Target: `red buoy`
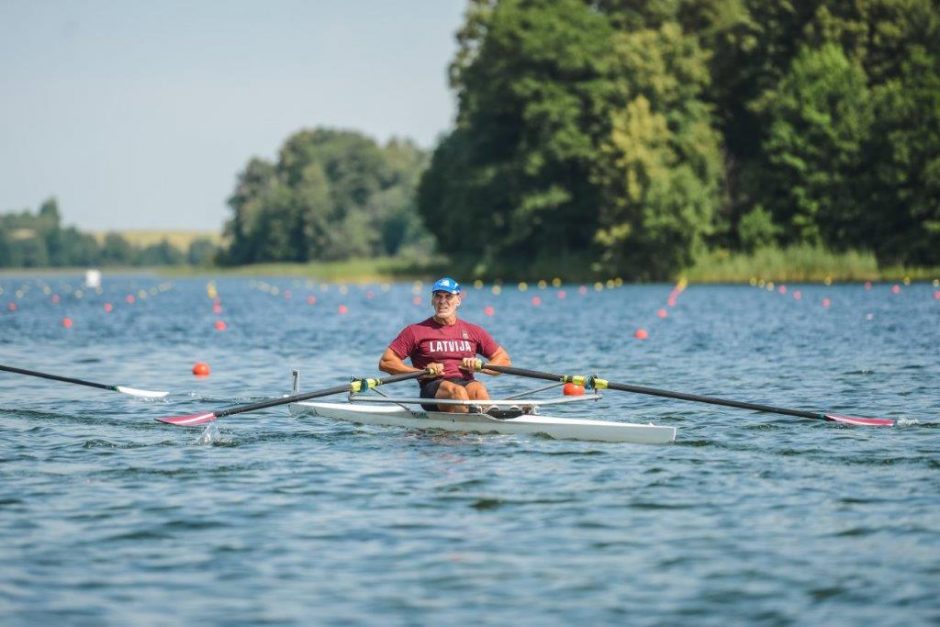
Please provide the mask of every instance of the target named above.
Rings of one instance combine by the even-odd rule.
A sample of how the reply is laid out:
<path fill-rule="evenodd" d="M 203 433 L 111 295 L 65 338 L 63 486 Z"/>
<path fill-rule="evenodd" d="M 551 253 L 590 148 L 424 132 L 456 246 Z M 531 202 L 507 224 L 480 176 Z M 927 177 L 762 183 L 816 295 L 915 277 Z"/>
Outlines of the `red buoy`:
<path fill-rule="evenodd" d="M 666 318 L 668 315 L 667 309 L 661 308 L 657 311 L 657 316 L 662 319 Z"/>
<path fill-rule="evenodd" d="M 62 320 L 62 326 L 67 329 L 72 328 L 73 324 L 73 322 L 70 318 L 66 317 Z"/>
<path fill-rule="evenodd" d="M 493 306 L 485 306 L 484 311 L 485 315 L 489 316 L 493 316 L 495 312 L 495 310 Z"/>
<path fill-rule="evenodd" d="M 648 333 L 644 328 L 639 328 L 634 332 L 634 337 L 639 340 L 644 340 L 648 339 Z"/>
<path fill-rule="evenodd" d="M 342 304 L 338 306 L 338 313 L 342 315 L 348 313 L 348 308 L 346 305 Z"/>
<path fill-rule="evenodd" d="M 219 331 L 224 331 L 228 328 L 227 327 L 226 323 L 222 320 L 217 320 L 214 324 L 214 328 Z"/>
<path fill-rule="evenodd" d="M 541 305 L 542 301 L 540 297 L 538 296 L 533 296 L 531 300 L 532 305 L 537 307 Z"/>
<path fill-rule="evenodd" d="M 585 394 L 585 390 L 583 386 L 572 383 L 565 383 L 563 387 L 563 395 L 578 396 Z"/>
<path fill-rule="evenodd" d="M 192 366 L 192 374 L 196 376 L 203 377 L 210 375 L 210 368 L 208 364 L 204 362 L 198 362 Z"/>
<path fill-rule="evenodd" d="M 307 304 L 312 305 L 316 304 L 316 297 L 313 295 L 308 295 L 306 299 Z"/>
<path fill-rule="evenodd" d="M 821 303 L 823 308 L 829 308 L 831 305 L 831 300 L 827 297 L 826 297 L 822 299 L 822 303 Z"/>
<path fill-rule="evenodd" d="M 111 303 L 104 303 L 103 308 L 106 313 L 110 313 L 113 309 L 113 307 Z"/>

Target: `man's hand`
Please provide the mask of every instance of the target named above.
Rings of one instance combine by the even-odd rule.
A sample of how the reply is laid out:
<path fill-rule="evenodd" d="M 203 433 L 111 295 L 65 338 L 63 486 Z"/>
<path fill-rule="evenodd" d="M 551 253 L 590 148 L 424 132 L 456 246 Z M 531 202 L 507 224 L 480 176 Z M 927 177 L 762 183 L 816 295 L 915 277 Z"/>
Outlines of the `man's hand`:
<path fill-rule="evenodd" d="M 427 366 L 426 370 L 431 377 L 439 377 L 443 375 L 444 369 L 444 365 L 441 363 L 432 363 Z"/>
<path fill-rule="evenodd" d="M 463 358 L 461 364 L 460 368 L 467 371 L 472 372 L 479 371 L 481 367 L 482 361 L 477 358 Z"/>

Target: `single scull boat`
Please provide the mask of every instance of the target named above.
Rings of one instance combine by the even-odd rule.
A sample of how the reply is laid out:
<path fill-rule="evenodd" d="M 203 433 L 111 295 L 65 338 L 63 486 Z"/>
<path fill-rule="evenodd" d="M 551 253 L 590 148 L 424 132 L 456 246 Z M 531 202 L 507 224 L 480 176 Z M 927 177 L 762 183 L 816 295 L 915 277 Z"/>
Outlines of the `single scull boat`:
<path fill-rule="evenodd" d="M 674 442 L 676 435 L 675 427 L 586 419 L 544 416 L 538 414 L 539 407 L 582 400 L 597 400 L 598 395 L 564 397 L 544 400 L 488 400 L 484 403 L 491 408 L 487 414 L 483 412 L 479 401 L 448 401 L 437 399 L 436 404 L 466 405 L 471 410 L 466 413 L 428 411 L 420 408 L 420 404 L 428 403 L 429 399 L 368 397 L 364 399 L 351 394 L 348 403 L 306 401 L 293 403 L 289 407 L 292 415 L 311 415 L 363 424 L 405 427 L 411 429 L 434 429 L 460 433 L 541 434 L 562 440 L 663 444 Z M 497 418 L 489 413 L 505 416 L 509 418 Z M 407 405 L 419 405 L 414 410 Z"/>

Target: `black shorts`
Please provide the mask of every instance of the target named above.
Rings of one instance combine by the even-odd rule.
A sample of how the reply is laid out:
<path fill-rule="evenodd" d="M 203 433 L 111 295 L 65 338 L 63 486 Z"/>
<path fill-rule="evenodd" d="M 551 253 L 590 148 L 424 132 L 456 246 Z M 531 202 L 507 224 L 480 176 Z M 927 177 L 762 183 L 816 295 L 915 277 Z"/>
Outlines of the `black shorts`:
<path fill-rule="evenodd" d="M 421 398 L 435 398 L 438 390 L 441 384 L 445 380 L 465 387 L 470 383 L 474 381 L 474 379 L 452 377 L 453 378 L 444 378 L 440 377 L 431 379 L 419 380 Z M 432 405 L 424 404 L 420 406 L 427 411 L 439 411 L 438 405 Z"/>

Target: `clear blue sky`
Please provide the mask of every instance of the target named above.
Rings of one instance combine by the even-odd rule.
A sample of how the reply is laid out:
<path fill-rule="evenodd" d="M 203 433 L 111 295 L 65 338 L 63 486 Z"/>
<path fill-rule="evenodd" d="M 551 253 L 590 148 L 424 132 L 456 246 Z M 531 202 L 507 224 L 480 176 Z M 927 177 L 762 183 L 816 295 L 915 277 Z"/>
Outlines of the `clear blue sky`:
<path fill-rule="evenodd" d="M 57 196 L 64 223 L 84 230 L 141 229 L 219 230 L 231 214 L 226 204 L 237 174 L 253 155 L 273 159 L 285 138 L 303 127 L 325 126 L 359 130 L 383 143 L 393 136 L 410 138 L 427 149 L 452 126 L 457 104 L 447 85 L 446 69 L 456 50 L 454 35 L 462 22 L 465 0 L 188 0 L 0 0 L 0 213 L 37 208 L 46 197 Z"/>

